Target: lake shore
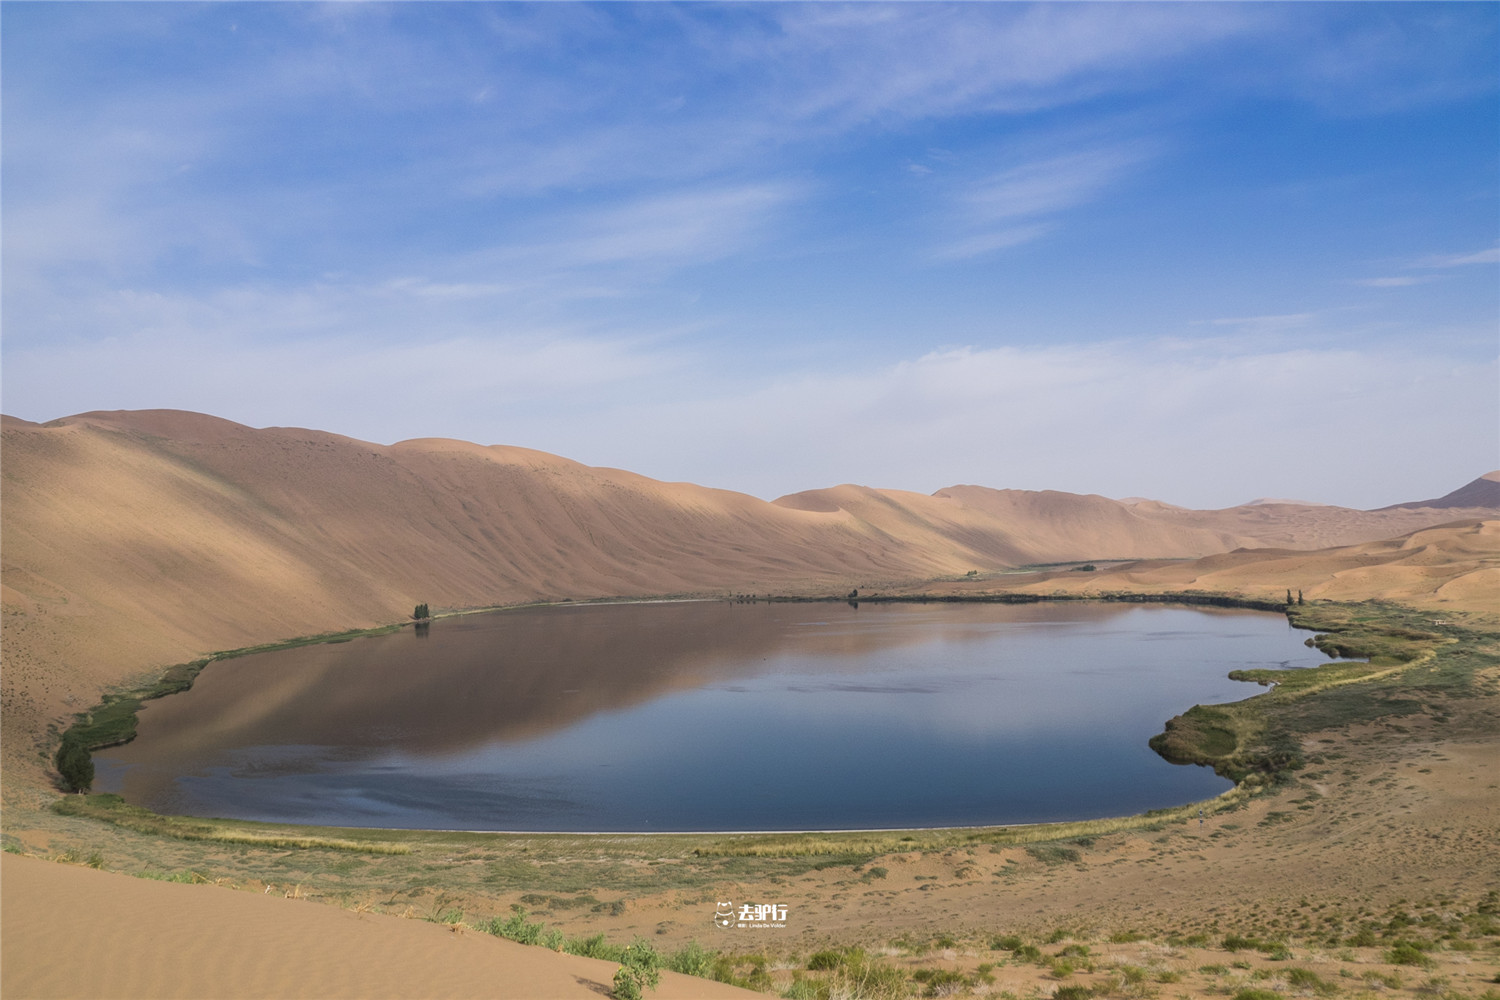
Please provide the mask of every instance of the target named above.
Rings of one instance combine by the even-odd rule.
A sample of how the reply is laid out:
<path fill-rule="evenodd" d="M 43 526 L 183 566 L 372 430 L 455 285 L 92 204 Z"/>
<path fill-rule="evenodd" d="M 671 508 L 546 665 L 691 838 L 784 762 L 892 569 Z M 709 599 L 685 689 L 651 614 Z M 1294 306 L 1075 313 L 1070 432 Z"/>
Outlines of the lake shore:
<path fill-rule="evenodd" d="M 1274 982 L 1279 965 L 1262 952 L 1224 949 L 1227 938 L 1280 939 L 1315 976 L 1351 974 L 1359 989 L 1416 990 L 1441 975 L 1462 995 L 1480 996 L 1497 969 L 1494 935 L 1459 936 L 1427 953 L 1433 969 L 1400 967 L 1385 961 L 1400 933 L 1422 933 L 1422 908 L 1476 914 L 1496 882 L 1475 873 L 1500 871 L 1490 830 L 1500 805 L 1497 740 L 1500 699 L 1494 692 L 1494 638 L 1479 638 L 1490 664 L 1477 670 L 1479 689 L 1467 696 L 1430 696 L 1419 711 L 1309 730 L 1302 740 L 1309 762 L 1292 781 L 1197 822 L 1194 814 L 1107 832 L 1055 831 L 1049 843 L 943 842 L 917 831 L 896 832 L 887 843 L 816 845 L 805 855 L 789 844 L 719 853 L 696 838 L 583 838 L 390 835 L 412 847 L 411 855 L 248 846 L 168 837 L 50 811 L 51 794 L 9 792 L 5 841 L 7 849 L 130 872 L 183 873 L 265 895 L 289 895 L 412 918 L 461 914 L 465 923 L 523 907 L 537 920 L 574 938 L 600 933 L 619 943 L 639 934 L 666 948 L 692 941 L 748 959 L 764 954 L 770 984 L 785 980 L 817 949 L 859 947 L 907 976 L 937 969 L 1012 990 L 1101 983 L 1120 969 L 1145 969 L 1206 991 L 1237 982 Z M 779 900 L 794 916 L 787 927 L 724 935 L 710 923 L 715 898 Z M 1059 978 L 1053 962 L 1069 941 L 1086 944 L 1092 957 Z M 1351 940 L 1378 915 L 1381 927 L 1369 946 L 1328 944 L 1330 917 L 1338 917 L 1341 941 Z M 1038 949 L 1041 963 L 990 945 L 1011 935 Z M 1387 931 L 1392 906 L 1412 916 L 1416 930 Z M 750 983 L 757 963 L 747 960 L 733 974 Z"/>

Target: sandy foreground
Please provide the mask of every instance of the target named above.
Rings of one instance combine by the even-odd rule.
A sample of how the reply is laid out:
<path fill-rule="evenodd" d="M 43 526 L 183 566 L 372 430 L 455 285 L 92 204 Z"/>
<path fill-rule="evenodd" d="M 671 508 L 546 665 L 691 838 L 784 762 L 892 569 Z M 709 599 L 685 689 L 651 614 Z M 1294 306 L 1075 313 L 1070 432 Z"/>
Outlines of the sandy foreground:
<path fill-rule="evenodd" d="M 483 997 L 506 998 L 595 997 L 609 993 L 617 966 L 610 962 L 560 954 L 445 925 L 338 909 L 313 903 L 208 886 L 159 882 L 6 854 L 0 860 L 3 907 L 0 911 L 0 992 L 7 998 L 336 998 Z M 735 987 L 667 972 L 652 997 L 671 998 L 758 996 Z"/>

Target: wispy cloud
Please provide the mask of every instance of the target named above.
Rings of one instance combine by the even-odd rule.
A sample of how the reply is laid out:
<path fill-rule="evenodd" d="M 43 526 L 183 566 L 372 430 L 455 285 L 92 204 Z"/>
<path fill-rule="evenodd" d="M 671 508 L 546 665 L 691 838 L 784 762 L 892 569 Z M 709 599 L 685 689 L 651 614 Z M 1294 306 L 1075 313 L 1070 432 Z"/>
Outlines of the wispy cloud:
<path fill-rule="evenodd" d="M 1395 288 L 1412 286 L 1429 282 L 1434 279 L 1427 276 L 1409 276 L 1400 276 L 1380 277 L 1355 280 L 1351 283 L 1364 287 L 1381 288 Z"/>
<path fill-rule="evenodd" d="M 1144 143 L 1127 143 L 1101 147 L 1086 148 L 1031 160 L 971 181 L 952 197 L 947 219 L 954 235 L 933 252 L 940 259 L 961 259 L 1019 245 L 1045 235 L 1058 226 L 1056 215 L 1091 202 L 1150 156 Z"/>
<path fill-rule="evenodd" d="M 778 78 L 796 86 L 783 102 L 796 116 L 848 123 L 880 118 L 910 119 L 985 111 L 1034 110 L 1082 99 L 1189 52 L 1199 52 L 1223 40 L 1268 30 L 1267 21 L 1251 8 L 1221 6 L 1203 10 L 1162 4 L 1131 8 L 1085 5 L 852 5 L 792 5 L 772 10 L 780 30 L 761 39 L 753 54 L 789 69 Z"/>
<path fill-rule="evenodd" d="M 1488 420 L 1475 420 L 1474 398 L 1494 399 L 1495 361 L 1462 364 L 1421 356 L 1370 356 L 1356 350 L 1293 350 L 1259 353 L 1247 347 L 1183 352 L 1178 345 L 1099 344 L 1064 348 L 957 349 L 860 372 L 809 374 L 739 391 L 716 386 L 712 397 L 646 404 L 617 415 L 622 436 L 665 427 L 668 440 L 636 450 L 638 466 L 670 473 L 671 459 L 716 471 L 714 483 L 763 494 L 843 481 L 926 491 L 957 483 L 1152 496 L 1193 506 L 1216 507 L 1242 502 L 1274 484 L 1278 492 L 1367 508 L 1401 501 L 1386 468 L 1392 454 L 1402 455 L 1402 489 L 1421 482 L 1443 491 L 1494 463 L 1500 402 L 1489 406 Z M 1287 461 L 1283 442 L 1312 429 L 1343 442 L 1338 454 L 1321 456 L 1316 468 Z M 1466 430 L 1435 443 L 1408 416 L 1414 405 Z M 1380 398 L 1401 398 L 1401 408 L 1374 408 L 1352 404 Z M 732 416 L 746 412 L 758 415 L 750 426 Z"/>
<path fill-rule="evenodd" d="M 624 262 L 659 262 L 679 264 L 717 259 L 741 249 L 771 228 L 773 221 L 799 193 L 797 186 L 781 183 L 763 183 L 697 190 L 675 191 L 606 207 L 556 224 L 570 235 L 521 251 L 528 255 L 540 250 L 561 264 L 575 266 Z"/>
<path fill-rule="evenodd" d="M 1500 263 L 1500 247 L 1471 252 L 1427 255 L 1407 262 L 1406 267 L 1427 271 L 1456 269 L 1474 266 Z M 1354 280 L 1353 284 L 1365 287 L 1380 288 L 1399 288 L 1428 283 L 1439 280 L 1438 276 L 1430 274 L 1408 274 Z"/>
<path fill-rule="evenodd" d="M 1281 332 L 1306 328 L 1315 322 L 1320 314 L 1314 312 L 1262 315 L 1258 316 L 1218 318 L 1210 321 L 1213 326 L 1230 327 L 1240 334 L 1253 335 Z"/>
<path fill-rule="evenodd" d="M 1424 268 L 1441 269 L 1500 263 L 1500 247 L 1496 247 L 1469 253 L 1445 254 L 1427 256 L 1415 261 L 1413 266 Z"/>

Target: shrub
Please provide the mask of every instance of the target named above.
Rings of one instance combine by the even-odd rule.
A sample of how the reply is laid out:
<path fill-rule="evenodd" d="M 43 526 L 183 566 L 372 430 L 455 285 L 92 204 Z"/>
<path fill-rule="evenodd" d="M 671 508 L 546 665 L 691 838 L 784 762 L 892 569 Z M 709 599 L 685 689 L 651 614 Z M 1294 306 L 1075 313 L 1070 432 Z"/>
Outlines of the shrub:
<path fill-rule="evenodd" d="M 484 928 L 488 933 L 515 941 L 522 944 L 533 945 L 538 943 L 545 925 L 540 922 L 526 922 L 527 912 L 523 907 L 517 906 L 509 919 L 502 921 L 498 917 L 493 919 Z"/>
<path fill-rule="evenodd" d="M 643 1000 L 645 989 L 655 989 L 660 983 L 661 957 L 650 943 L 638 937 L 631 945 L 626 946 L 621 957 L 621 965 L 614 977 L 613 996 L 619 1000 Z"/>
<path fill-rule="evenodd" d="M 929 997 L 940 997 L 969 986 L 968 980 L 962 973 L 951 970 L 920 970 L 932 973 L 925 978 L 926 986 L 925 995 Z"/>
<path fill-rule="evenodd" d="M 1385 953 L 1385 960 L 1391 964 L 1427 967 L 1433 964 L 1432 960 L 1427 957 L 1420 946 L 1412 941 L 1397 941 L 1394 946 Z"/>
<path fill-rule="evenodd" d="M 1292 968 L 1285 970 L 1284 976 L 1289 986 L 1301 990 L 1310 990 L 1322 995 L 1328 995 L 1336 992 L 1336 986 L 1324 980 L 1311 970 L 1303 968 Z"/>
<path fill-rule="evenodd" d="M 1080 852 L 1073 848 L 1057 844 L 1028 845 L 1025 849 L 1028 854 L 1038 861 L 1051 865 L 1066 863 L 1075 863 L 1081 860 Z"/>
<path fill-rule="evenodd" d="M 710 978 L 716 954 L 702 947 L 696 940 L 692 940 L 669 957 L 666 963 L 667 968 L 678 973 L 703 978 Z"/>
<path fill-rule="evenodd" d="M 590 958 L 618 961 L 623 949 L 617 946 L 607 944 L 604 933 L 597 933 L 585 939 L 571 939 L 565 943 L 564 949 L 567 953 Z"/>
<path fill-rule="evenodd" d="M 1053 1000 L 1088 1000 L 1095 995 L 1089 987 L 1078 985 L 1060 987 L 1053 995 Z"/>

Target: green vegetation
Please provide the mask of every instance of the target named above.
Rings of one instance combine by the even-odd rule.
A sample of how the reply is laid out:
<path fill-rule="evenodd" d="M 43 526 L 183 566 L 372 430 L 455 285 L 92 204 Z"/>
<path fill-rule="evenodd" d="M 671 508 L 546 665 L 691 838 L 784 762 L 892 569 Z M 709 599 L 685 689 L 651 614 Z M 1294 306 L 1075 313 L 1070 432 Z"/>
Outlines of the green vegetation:
<path fill-rule="evenodd" d="M 1069 863 L 1078 863 L 1081 859 L 1081 854 L 1076 848 L 1054 843 L 1027 846 L 1026 853 L 1037 860 L 1050 865 Z"/>
<path fill-rule="evenodd" d="M 1385 960 L 1391 964 L 1425 967 L 1432 966 L 1432 961 L 1425 953 L 1425 947 L 1418 942 L 1407 940 L 1398 940 L 1385 955 Z"/>
<path fill-rule="evenodd" d="M 620 958 L 621 966 L 614 976 L 614 996 L 619 1000 L 642 1000 L 645 989 L 655 989 L 660 982 L 661 957 L 648 941 L 638 938 L 630 945 L 626 946 Z"/>
<path fill-rule="evenodd" d="M 816 868 L 867 865 L 888 854 L 971 848 L 980 845 L 1036 846 L 1031 856 L 1046 863 L 1078 862 L 1083 839 L 1125 831 L 1154 831 L 1195 817 L 1233 809 L 1302 765 L 1299 736 L 1331 726 L 1418 711 L 1434 696 L 1466 692 L 1476 671 L 1494 661 L 1481 647 L 1495 637 L 1448 623 L 1434 624 L 1427 613 L 1370 601 L 1351 605 L 1309 604 L 1286 611 L 1295 624 L 1323 629 L 1313 641 L 1321 647 L 1372 652 L 1382 663 L 1333 663 L 1303 671 L 1245 671 L 1243 678 L 1276 683 L 1270 692 L 1232 705 L 1197 706 L 1172 721 L 1152 745 L 1171 759 L 1209 763 L 1242 783 L 1213 801 L 1133 816 L 1038 826 L 837 833 L 716 835 L 712 834 L 628 838 L 611 849 L 614 858 L 640 853 L 671 857 L 671 863 L 627 877 L 617 860 L 541 872 L 542 859 L 572 851 L 590 851 L 588 837 L 511 837 L 407 831 L 317 829 L 157 815 L 108 796 L 72 796 L 58 804 L 57 811 L 177 840 L 385 853 L 508 845 L 506 870 L 486 872 L 485 884 L 543 888 L 555 894 L 578 879 L 580 889 L 602 885 L 700 886 L 722 877 L 747 877 L 759 872 L 787 875 Z M 61 767 L 66 746 L 98 747 L 132 737 L 139 701 L 186 688 L 209 659 L 172 668 L 152 685 L 109 697 L 65 734 L 55 762 Z M 357 632 L 228 651 L 225 657 L 366 634 Z M 85 772 L 77 749 L 66 751 L 71 775 L 81 784 Z M 886 876 L 886 868 L 871 867 L 862 877 L 865 881 Z M 1199 595 L 1199 603 L 1235 603 L 1226 598 Z"/>
<path fill-rule="evenodd" d="M 428 621 L 431 617 L 428 604 L 424 602 L 416 605 L 412 614 L 412 618 L 417 621 Z"/>
<path fill-rule="evenodd" d="M 76 738 L 64 738 L 53 760 L 67 791 L 85 793 L 91 788 L 95 769 L 89 749 Z"/>
<path fill-rule="evenodd" d="M 1368 658 L 1353 662 L 1334 662 L 1303 670 L 1236 670 L 1229 677 L 1268 686 L 1269 692 L 1231 705 L 1195 706 L 1167 723 L 1164 732 L 1150 739 L 1151 748 L 1172 762 L 1206 764 L 1235 782 L 1274 783 L 1287 780 L 1288 773 L 1303 766 L 1299 737 L 1308 733 L 1337 726 L 1422 711 L 1424 693 L 1463 693 L 1472 683 L 1475 671 L 1489 659 L 1479 648 L 1496 637 L 1448 623 L 1436 625 L 1427 613 L 1384 602 L 1369 601 L 1356 604 L 1293 604 L 1284 609 L 1292 625 L 1319 631 L 1306 643 L 1334 656 Z"/>
<path fill-rule="evenodd" d="M 128 804 L 117 794 L 98 794 L 64 798 L 55 805 L 55 811 L 66 816 L 79 816 L 102 820 L 137 832 L 191 841 L 204 841 L 282 849 L 319 849 L 380 854 L 408 854 L 410 846 L 381 839 L 357 840 L 344 837 L 321 836 L 310 833 L 309 828 L 285 827 L 228 820 L 201 820 L 188 817 L 162 816 Z"/>

